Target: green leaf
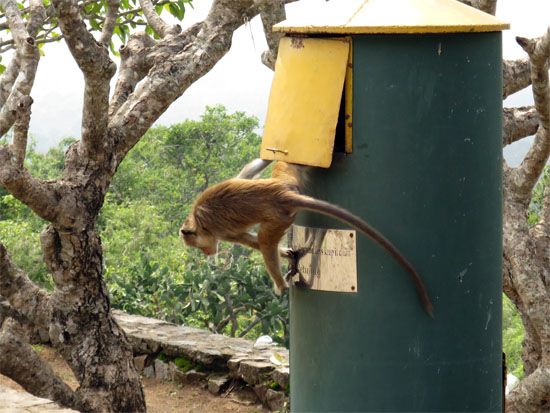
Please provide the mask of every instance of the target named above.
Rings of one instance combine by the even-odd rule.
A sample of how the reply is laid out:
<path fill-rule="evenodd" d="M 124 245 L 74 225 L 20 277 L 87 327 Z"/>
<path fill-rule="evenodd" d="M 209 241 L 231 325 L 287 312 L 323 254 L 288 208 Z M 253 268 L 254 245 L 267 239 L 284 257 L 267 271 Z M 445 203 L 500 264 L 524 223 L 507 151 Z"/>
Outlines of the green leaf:
<path fill-rule="evenodd" d="M 184 15 L 184 9 L 180 8 L 181 7 L 177 4 L 173 3 L 169 3 L 164 6 L 166 7 L 171 14 L 181 21 L 183 19 Z"/>
<path fill-rule="evenodd" d="M 91 27 L 96 30 L 100 30 L 101 28 L 98 21 L 95 19 L 91 18 L 87 21 L 89 21 Z"/>
<path fill-rule="evenodd" d="M 114 43 L 111 41 L 110 40 L 109 47 L 109 48 L 111 52 L 114 56 L 120 57 L 120 53 L 115 47 Z"/>

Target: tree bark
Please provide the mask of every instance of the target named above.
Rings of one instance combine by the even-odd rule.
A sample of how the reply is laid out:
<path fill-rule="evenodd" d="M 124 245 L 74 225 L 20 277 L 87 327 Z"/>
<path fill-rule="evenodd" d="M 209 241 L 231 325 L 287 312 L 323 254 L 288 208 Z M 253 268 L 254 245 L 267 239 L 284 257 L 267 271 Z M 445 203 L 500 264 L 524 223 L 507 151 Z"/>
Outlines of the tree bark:
<path fill-rule="evenodd" d="M 548 210 L 550 190 L 546 189 L 542 214 L 535 227 L 530 228 L 527 218 L 529 206 L 534 188 L 550 156 L 550 92 L 548 66 L 550 55 L 550 27 L 546 34 L 538 39 L 532 40 L 517 38 L 518 42 L 530 56 L 530 74 L 536 112 L 537 124 L 534 142 L 521 164 L 516 168 L 504 167 L 504 257 L 506 264 L 504 275 L 504 291 L 518 307 L 525 329 L 525 338 L 523 344 L 523 356 L 525 377 L 510 393 L 506 404 L 508 412 L 534 413 L 546 411 L 550 406 L 550 285 L 548 281 L 550 248 L 548 226 Z M 519 135 L 515 132 L 530 123 L 526 130 L 534 131 L 533 119 L 529 120 L 531 114 L 520 119 L 516 118 L 508 129 L 510 135 Z"/>
<path fill-rule="evenodd" d="M 45 259 L 53 275 L 57 288 L 51 296 L 52 315 L 50 323 L 50 339 L 53 345 L 68 362 L 80 384 L 76 394 L 86 411 L 128 411 L 137 412 L 145 410 L 144 396 L 141 388 L 139 376 L 134 366 L 131 348 L 124 333 L 112 317 L 107 289 L 102 276 L 102 252 L 100 240 L 93 227 L 94 223 L 90 222 L 89 226 L 83 230 L 61 231 L 52 225 L 45 230 L 41 237 Z"/>

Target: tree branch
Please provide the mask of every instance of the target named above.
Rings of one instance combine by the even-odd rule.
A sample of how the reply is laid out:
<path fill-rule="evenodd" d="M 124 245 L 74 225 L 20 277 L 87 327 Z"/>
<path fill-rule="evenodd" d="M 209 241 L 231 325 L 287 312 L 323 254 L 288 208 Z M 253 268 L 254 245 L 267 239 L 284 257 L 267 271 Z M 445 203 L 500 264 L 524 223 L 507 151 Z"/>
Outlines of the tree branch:
<path fill-rule="evenodd" d="M 519 382 L 514 388 L 508 396 L 509 402 L 507 408 L 507 412 L 535 413 L 540 412 L 540 401 L 548 397 L 548 389 L 550 389 L 550 369 L 542 367 L 539 367 L 531 374 Z"/>
<path fill-rule="evenodd" d="M 95 40 L 93 36 L 88 30 L 80 14 L 80 8 L 75 0 L 53 0 L 52 2 L 56 9 L 59 21 L 59 26 L 65 38 L 65 40 L 74 59 L 85 76 L 93 76 L 106 65 L 108 70 L 112 63 L 105 52 L 105 48 Z"/>
<path fill-rule="evenodd" d="M 42 0 L 30 0 L 30 4 L 29 11 L 30 14 L 27 25 L 27 30 L 29 34 L 34 38 L 42 26 L 46 18 L 46 9 L 44 8 Z"/>
<path fill-rule="evenodd" d="M 84 103 L 82 121 L 82 129 L 81 140 L 85 154 L 89 154 L 90 158 L 96 160 L 104 156 L 106 148 L 109 144 L 104 141 L 108 119 L 109 81 L 116 71 L 116 67 L 109 57 L 108 48 L 97 42 L 87 28 L 80 14 L 80 9 L 77 2 L 73 0 L 53 0 L 52 2 L 57 10 L 60 28 L 74 58 L 84 75 L 85 80 Z"/>
<path fill-rule="evenodd" d="M 534 240 L 530 237 L 527 221 L 525 216 L 528 204 L 517 198 L 508 186 L 505 194 L 504 245 L 505 267 L 503 283 L 507 294 L 521 310 L 523 325 L 531 327 L 531 338 L 538 346 L 543 366 L 547 366 L 550 362 L 550 301 L 543 278 L 543 261 L 536 256 Z M 505 176 L 512 172 L 511 168 L 505 168 Z M 531 372 L 526 368 L 526 374 Z"/>
<path fill-rule="evenodd" d="M 57 376 L 49 365 L 39 357 L 39 356 L 29 344 L 21 339 L 13 325 L 13 320 L 6 320 L 0 331 L 0 373 L 14 380 L 35 396 L 46 398 L 57 402 L 65 406 L 77 408 L 75 393 Z"/>
<path fill-rule="evenodd" d="M 105 18 L 101 35 L 100 42 L 104 47 L 108 47 L 112 37 L 116 23 L 117 15 L 120 4 L 120 0 L 108 0 L 108 6 L 107 13 Z"/>
<path fill-rule="evenodd" d="M 240 332 L 239 337 L 243 337 L 249 332 L 258 324 L 263 320 L 263 318 L 256 316 L 254 320 L 244 329 Z"/>
<path fill-rule="evenodd" d="M 16 60 L 19 62 L 19 72 L 11 91 L 5 103 L 0 112 L 0 136 L 6 134 L 16 120 L 17 114 L 21 112 L 21 103 L 30 98 L 30 94 L 34 81 L 39 59 L 39 54 L 34 41 L 33 37 L 27 37 L 22 47 L 18 47 Z"/>
<path fill-rule="evenodd" d="M 7 89 L 11 89 L 0 112 L 0 136 L 4 135 L 11 127 L 15 121 L 17 111 L 17 107 L 22 97 L 29 96 L 33 85 L 39 58 L 39 54 L 33 38 L 29 36 L 24 23 L 21 17 L 19 9 L 16 2 L 12 0 L 0 0 L 0 8 L 5 10 L 7 19 L 17 48 L 14 64 L 10 68 L 9 73 L 2 85 L 2 100 L 6 95 Z M 13 76 L 18 68 L 19 71 L 14 81 Z"/>
<path fill-rule="evenodd" d="M 23 43 L 29 35 L 27 31 L 19 9 L 16 2 L 12 0 L 0 0 L 0 8 L 5 11 L 6 17 L 15 42 L 17 47 L 21 47 Z"/>
<path fill-rule="evenodd" d="M 26 152 L 31 111 L 31 106 L 33 102 L 32 98 L 29 96 L 25 96 L 20 101 L 18 105 L 18 109 L 14 126 L 13 142 L 12 146 L 15 157 L 15 162 L 18 168 L 22 168 L 24 163 Z"/>
<path fill-rule="evenodd" d="M 544 190 L 543 199 L 543 203 L 539 221 L 531 228 L 530 235 L 533 237 L 535 245 L 535 254 L 543 263 L 543 280 L 546 286 L 550 286 L 550 183 L 547 184 Z"/>
<path fill-rule="evenodd" d="M 539 124 L 539 119 L 538 114 L 534 106 L 527 106 L 529 107 L 506 108 L 503 109 L 503 146 L 508 145 L 528 136 L 534 135 L 537 131 Z"/>
<path fill-rule="evenodd" d="M 9 146 L 5 145 L 0 145 L 0 185 L 4 186 L 12 195 L 32 209 L 40 217 L 50 222 L 55 222 L 65 229 L 77 225 L 74 220 L 80 216 L 75 214 L 75 208 L 76 202 L 74 197 L 64 196 L 69 192 L 62 182 L 40 180 L 32 177 L 28 171 L 24 168 L 19 167 L 16 161 L 16 157 Z"/>
<path fill-rule="evenodd" d="M 50 297 L 48 293 L 38 287 L 27 277 L 25 273 L 13 265 L 3 244 L 0 243 L 0 295 L 9 301 L 11 307 L 30 320 L 37 326 L 48 328 L 50 321 Z"/>
<path fill-rule="evenodd" d="M 181 28 L 180 24 L 172 25 L 167 24 L 156 12 L 151 0 L 140 0 L 140 4 L 144 15 L 148 23 L 155 32 L 159 37 L 163 38 L 169 35 L 176 35 L 181 32 Z"/>
<path fill-rule="evenodd" d="M 20 53 L 15 53 L 0 81 L 0 108 L 3 107 L 11 92 L 13 86 L 16 80 L 20 70 Z M 30 0 L 30 6 L 28 10 L 29 14 L 29 18 L 26 28 L 29 36 L 34 38 L 41 27 L 46 17 L 46 12 L 41 0 Z M 39 58 L 39 54 L 33 53 L 33 59 L 35 55 L 38 60 Z M 29 42 L 28 37 L 25 41 Z"/>
<path fill-rule="evenodd" d="M 529 58 L 525 58 L 511 61 L 509 60 L 503 60 L 503 99 L 527 87 L 531 84 L 531 66 Z"/>
<path fill-rule="evenodd" d="M 205 21 L 199 24 L 197 34 L 192 43 L 188 43 L 184 33 L 158 43 L 153 53 L 154 64 L 147 76 L 110 121 L 109 130 L 115 145 L 118 163 L 135 144 L 152 124 L 188 87 L 205 74 L 226 54 L 231 45 L 233 32 L 244 23 L 260 13 L 258 2 L 251 0 L 215 0 Z"/>
<path fill-rule="evenodd" d="M 497 0 L 458 0 L 461 2 L 465 4 L 478 9 L 487 13 L 494 15 L 496 11 Z"/>
<path fill-rule="evenodd" d="M 17 53 L 15 53 L 12 58 L 5 71 L 0 79 L 0 109 L 3 109 L 4 106 L 11 93 L 14 84 L 20 71 L 20 64 L 19 57 Z"/>
<path fill-rule="evenodd" d="M 262 53 L 262 63 L 274 71 L 278 50 L 279 40 L 284 36 L 284 33 L 278 32 L 273 32 L 272 27 L 276 24 L 286 19 L 285 4 L 284 0 L 275 0 L 270 3 L 262 2 L 260 6 L 261 13 L 260 11 L 264 32 L 268 47 L 268 50 Z"/>
<path fill-rule="evenodd" d="M 145 77 L 152 66 L 153 62 L 149 56 L 154 45 L 155 41 L 144 32 L 138 32 L 131 35 L 128 42 L 119 49 L 121 57 L 121 62 L 114 93 L 110 103 L 109 112 L 110 117 L 114 115 L 134 90 L 137 83 Z"/>
<path fill-rule="evenodd" d="M 153 66 L 155 62 L 161 62 L 178 53 L 188 45 L 192 44 L 204 23 L 197 23 L 190 27 L 185 31 L 177 36 L 167 38 L 158 43 L 145 33 L 139 32 L 131 35 L 127 45 L 120 48 L 121 58 L 121 65 L 114 94 L 110 104 L 109 115 L 111 117 L 116 113 L 134 91 L 136 86 L 147 74 Z"/>
<path fill-rule="evenodd" d="M 532 146 L 519 167 L 514 170 L 511 175 L 511 182 L 515 196 L 527 202 L 530 198 L 532 190 L 550 156 L 550 92 L 548 68 L 548 64 L 550 57 L 550 26 L 543 37 L 533 40 L 517 38 L 518 42 L 529 55 L 531 62 L 531 72 L 532 86 L 535 105 L 539 118 L 539 126 Z"/>

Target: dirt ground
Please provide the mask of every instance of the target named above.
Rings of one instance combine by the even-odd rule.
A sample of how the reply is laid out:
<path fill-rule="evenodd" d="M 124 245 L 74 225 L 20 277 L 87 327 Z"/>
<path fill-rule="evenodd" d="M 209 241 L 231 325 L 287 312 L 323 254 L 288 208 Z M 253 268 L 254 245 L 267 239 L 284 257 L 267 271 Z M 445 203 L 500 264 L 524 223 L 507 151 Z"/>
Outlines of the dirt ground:
<path fill-rule="evenodd" d="M 151 379 L 143 378 L 142 382 L 144 389 L 148 412 L 153 413 L 211 413 L 266 413 L 270 411 L 251 401 L 253 392 L 249 390 L 235 390 L 226 395 L 216 396 L 198 384 L 182 384 Z M 48 347 L 39 347 L 40 356 L 47 360 L 57 374 L 70 386 L 75 389 L 78 384 L 71 371 L 61 357 L 52 349 Z M 0 385 L 18 390 L 22 390 L 21 386 L 4 376 L 0 375 Z"/>

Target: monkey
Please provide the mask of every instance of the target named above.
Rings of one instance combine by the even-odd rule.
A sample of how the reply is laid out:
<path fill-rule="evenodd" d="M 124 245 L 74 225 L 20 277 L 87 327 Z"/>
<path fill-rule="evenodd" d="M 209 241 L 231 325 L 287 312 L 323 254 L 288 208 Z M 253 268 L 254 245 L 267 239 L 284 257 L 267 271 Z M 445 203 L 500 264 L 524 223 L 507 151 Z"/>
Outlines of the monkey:
<path fill-rule="evenodd" d="M 274 292 L 280 295 L 287 285 L 281 273 L 279 256 L 292 259 L 300 258 L 287 249 L 279 249 L 279 243 L 286 231 L 292 224 L 299 210 L 308 210 L 330 216 L 356 229 L 372 239 L 388 252 L 410 275 L 424 310 L 433 318 L 433 308 L 428 293 L 420 276 L 411 264 L 387 238 L 363 220 L 345 209 L 325 201 L 302 194 L 303 188 L 302 176 L 307 167 L 279 161 L 274 164 L 271 178 L 263 179 L 242 179 L 256 176 L 270 161 L 254 161 L 243 168 L 238 177 L 223 181 L 208 188 L 197 197 L 188 215 L 180 229 L 180 235 L 186 245 L 198 248 L 207 255 L 216 254 L 218 241 L 230 241 L 261 251 L 267 271 L 274 282 Z M 250 229 L 259 224 L 258 235 L 251 234 Z"/>

